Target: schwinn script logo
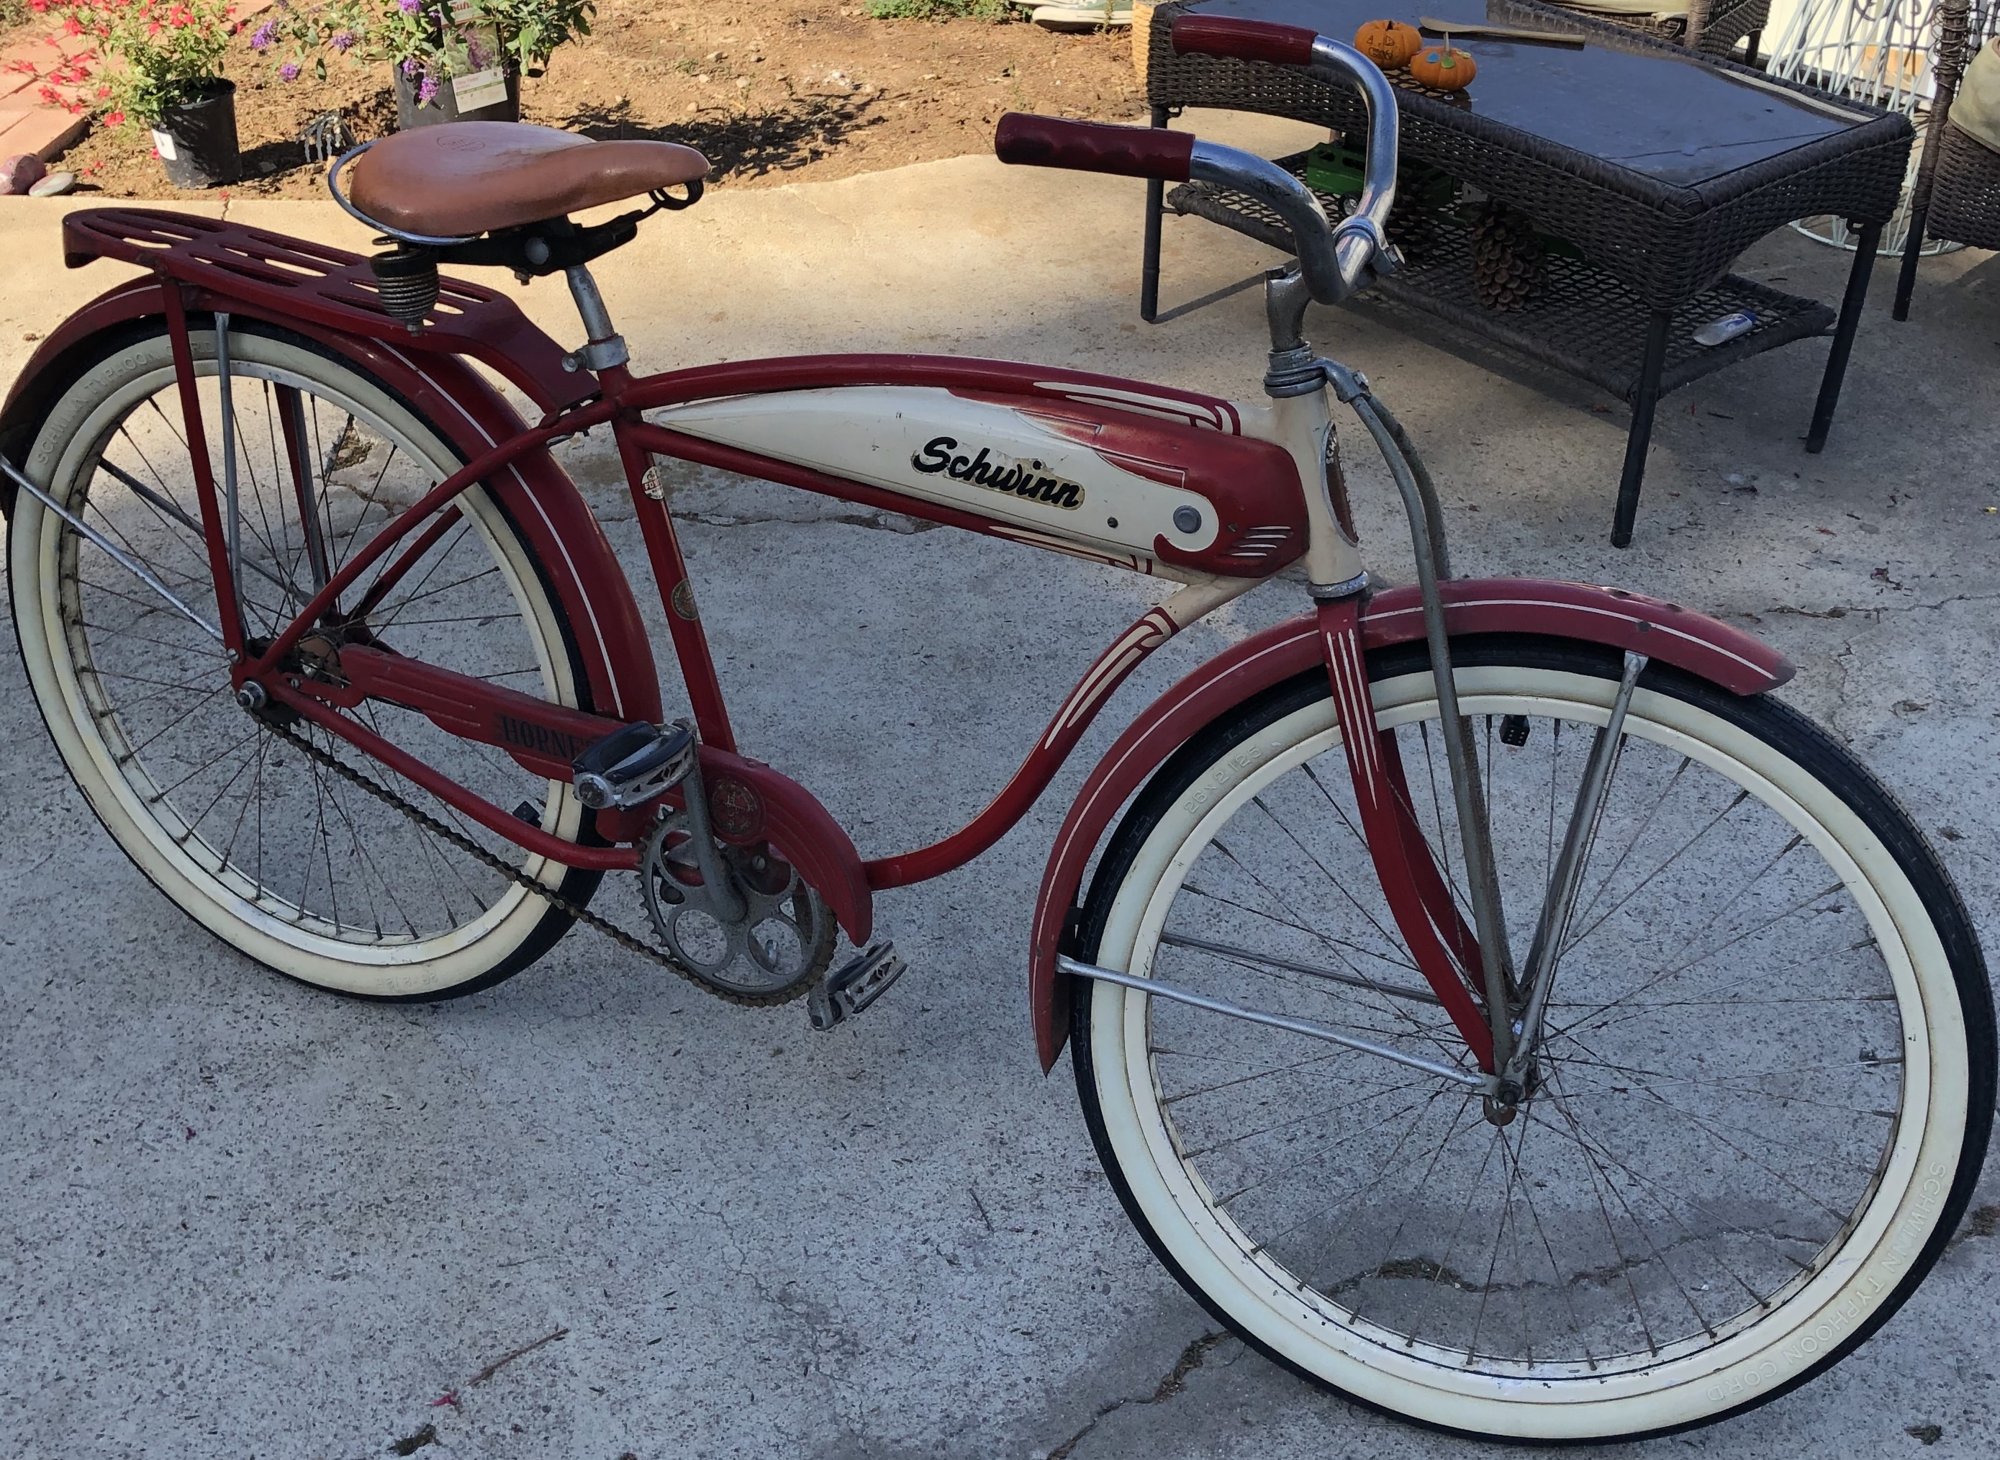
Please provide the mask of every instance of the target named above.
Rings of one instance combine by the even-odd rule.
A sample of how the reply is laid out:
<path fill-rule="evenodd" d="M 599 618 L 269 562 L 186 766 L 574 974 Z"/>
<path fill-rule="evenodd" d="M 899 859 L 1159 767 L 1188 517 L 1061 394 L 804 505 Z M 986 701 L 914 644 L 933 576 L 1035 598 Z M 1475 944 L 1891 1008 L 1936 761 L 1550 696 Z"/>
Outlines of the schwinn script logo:
<path fill-rule="evenodd" d="M 958 440 L 948 436 L 938 436 L 911 457 L 913 467 L 923 474 L 942 474 L 995 491 L 1067 510 L 1077 510 L 1085 496 L 1084 488 L 1074 481 L 1044 474 L 1047 466 L 1039 459 L 1023 460 L 994 457 L 988 448 L 980 447 L 975 455 L 961 454 Z"/>

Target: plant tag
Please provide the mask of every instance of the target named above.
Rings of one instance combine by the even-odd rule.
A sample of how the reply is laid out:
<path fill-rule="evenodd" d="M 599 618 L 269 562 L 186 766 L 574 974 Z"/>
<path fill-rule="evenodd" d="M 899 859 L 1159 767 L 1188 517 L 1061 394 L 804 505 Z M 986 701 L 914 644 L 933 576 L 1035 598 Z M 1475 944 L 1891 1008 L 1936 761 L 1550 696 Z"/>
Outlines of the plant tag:
<path fill-rule="evenodd" d="M 505 76 L 500 69 L 491 68 L 452 79 L 452 85 L 457 108 L 463 112 L 504 102 L 507 94 Z"/>
<path fill-rule="evenodd" d="M 162 160 L 169 161 L 177 161 L 177 150 L 171 136 L 157 129 L 150 132 L 155 149 Z"/>

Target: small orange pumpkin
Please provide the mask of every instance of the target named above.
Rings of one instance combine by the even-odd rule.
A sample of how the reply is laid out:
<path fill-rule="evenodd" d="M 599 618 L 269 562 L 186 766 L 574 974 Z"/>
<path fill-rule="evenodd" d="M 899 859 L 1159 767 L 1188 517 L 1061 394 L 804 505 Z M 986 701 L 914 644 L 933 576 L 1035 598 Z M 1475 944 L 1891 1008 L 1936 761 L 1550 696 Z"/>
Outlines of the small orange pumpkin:
<path fill-rule="evenodd" d="M 1462 90 L 1470 85 L 1476 74 L 1476 63 L 1471 55 L 1446 44 L 1421 51 L 1410 59 L 1409 66 L 1412 77 L 1423 85 L 1439 90 L 1450 91 Z"/>
<path fill-rule="evenodd" d="M 1355 47 L 1385 72 L 1405 67 L 1423 46 L 1422 38 L 1415 28 L 1398 21 L 1385 19 L 1367 22 L 1356 31 L 1354 41 Z"/>

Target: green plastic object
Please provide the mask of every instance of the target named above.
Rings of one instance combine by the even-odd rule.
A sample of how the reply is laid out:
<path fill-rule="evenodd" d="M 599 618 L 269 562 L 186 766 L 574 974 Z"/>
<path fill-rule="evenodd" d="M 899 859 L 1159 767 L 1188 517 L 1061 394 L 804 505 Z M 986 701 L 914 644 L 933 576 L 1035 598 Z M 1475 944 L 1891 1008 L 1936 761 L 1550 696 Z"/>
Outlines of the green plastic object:
<path fill-rule="evenodd" d="M 1305 182 L 1316 191 L 1338 197 L 1355 197 L 1361 192 L 1365 178 L 1365 158 L 1359 149 L 1331 140 L 1315 147 L 1306 155 Z M 1412 163 L 1399 168 L 1397 184 L 1400 205 L 1435 212 L 1450 207 L 1456 197 L 1456 184 L 1443 172 L 1426 164 Z"/>
<path fill-rule="evenodd" d="M 1358 194 L 1362 189 L 1365 173 L 1362 157 L 1356 151 L 1334 142 L 1326 142 L 1315 146 L 1306 157 L 1305 182 L 1316 191 L 1333 196 L 1349 196 Z"/>

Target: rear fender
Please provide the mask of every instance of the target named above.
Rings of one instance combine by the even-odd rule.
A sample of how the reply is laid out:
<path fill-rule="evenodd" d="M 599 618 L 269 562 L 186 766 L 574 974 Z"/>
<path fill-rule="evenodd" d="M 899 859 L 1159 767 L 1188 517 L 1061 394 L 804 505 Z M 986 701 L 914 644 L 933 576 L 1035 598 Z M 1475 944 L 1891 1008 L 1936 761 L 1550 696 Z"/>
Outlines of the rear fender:
<path fill-rule="evenodd" d="M 490 487 L 549 575 L 551 589 L 577 636 L 594 705 L 601 714 L 624 720 L 661 719 L 659 681 L 630 585 L 594 517 L 568 476 L 545 450 L 525 454 L 492 480 Z M 277 317 L 195 290 L 189 308 L 205 312 L 221 308 L 307 337 L 379 379 L 418 409 L 468 460 L 525 429 L 519 415 L 459 356 L 401 347 L 398 343 L 324 331 L 301 319 Z M 83 307 L 42 341 L 0 408 L 0 452 L 22 465 L 35 424 L 74 376 L 65 359 L 104 331 L 166 312 L 161 283 L 142 277 L 119 285 Z M 559 353 L 559 347 L 536 331 L 543 346 Z M 558 403 L 537 400 L 545 410 Z"/>
<path fill-rule="evenodd" d="M 1030 1005 L 1038 1055 L 1045 1073 L 1054 1064 L 1068 1038 L 1071 982 L 1056 972 L 1056 957 L 1072 948 L 1083 878 L 1092 855 L 1124 805 L 1180 746 L 1219 716 L 1276 684 L 1324 664 L 1316 618 L 1303 616 L 1258 633 L 1198 667 L 1137 717 L 1092 771 L 1065 818 L 1046 865 L 1031 934 Z M 1624 591 L 1545 579 L 1456 580 L 1442 585 L 1451 637 L 1500 633 L 1541 635 L 1639 652 L 1738 694 L 1760 693 L 1785 683 L 1796 672 L 1788 660 L 1747 633 L 1671 603 Z M 1422 640 L 1425 632 L 1420 592 L 1413 586 L 1374 594 L 1360 624 L 1364 651 Z"/>

